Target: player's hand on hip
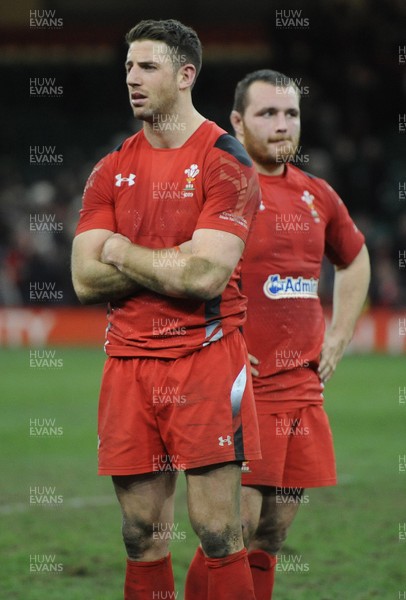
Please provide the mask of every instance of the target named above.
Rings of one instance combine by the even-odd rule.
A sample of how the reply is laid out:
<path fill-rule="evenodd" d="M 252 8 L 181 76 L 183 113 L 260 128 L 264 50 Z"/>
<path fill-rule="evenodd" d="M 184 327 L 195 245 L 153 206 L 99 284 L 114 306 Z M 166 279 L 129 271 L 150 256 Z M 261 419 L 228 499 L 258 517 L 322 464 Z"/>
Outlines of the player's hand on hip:
<path fill-rule="evenodd" d="M 119 260 L 124 248 L 130 244 L 131 246 L 131 241 L 126 237 L 118 233 L 115 233 L 106 240 L 102 249 L 100 260 L 102 263 L 109 264 L 116 264 Z"/>
<path fill-rule="evenodd" d="M 249 360 L 251 365 L 251 374 L 255 376 L 257 376 L 259 375 L 259 371 L 256 369 L 254 365 L 259 365 L 259 360 L 254 356 L 248 353 Z"/>

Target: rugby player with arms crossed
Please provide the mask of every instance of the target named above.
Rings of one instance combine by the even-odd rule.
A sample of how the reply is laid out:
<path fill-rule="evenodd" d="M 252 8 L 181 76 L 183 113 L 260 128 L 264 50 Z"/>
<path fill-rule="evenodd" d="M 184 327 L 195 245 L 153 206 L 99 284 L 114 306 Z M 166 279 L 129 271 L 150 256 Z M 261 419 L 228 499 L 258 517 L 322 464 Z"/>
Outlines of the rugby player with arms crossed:
<path fill-rule="evenodd" d="M 86 185 L 72 256 L 73 283 L 78 297 L 84 303 L 109 302 L 105 349 L 108 356 L 104 370 L 99 403 L 99 475 L 111 475 L 123 515 L 122 532 L 128 556 L 125 586 L 125 600 L 148 600 L 175 596 L 168 536 L 158 534 L 170 530 L 174 515 L 174 499 L 177 470 L 186 470 L 189 516 L 204 550 L 208 573 L 208 599 L 213 600 L 254 600 L 253 582 L 243 541 L 240 514 L 240 473 L 243 460 L 260 458 L 258 432 L 247 349 L 240 332 L 247 306 L 239 288 L 239 263 L 253 216 L 259 204 L 259 182 L 250 158 L 238 141 L 198 113 L 192 104 L 191 91 L 201 66 L 201 44 L 195 32 L 177 21 L 142 21 L 127 34 L 126 82 L 134 116 L 143 121 L 143 129 L 97 163 Z"/>

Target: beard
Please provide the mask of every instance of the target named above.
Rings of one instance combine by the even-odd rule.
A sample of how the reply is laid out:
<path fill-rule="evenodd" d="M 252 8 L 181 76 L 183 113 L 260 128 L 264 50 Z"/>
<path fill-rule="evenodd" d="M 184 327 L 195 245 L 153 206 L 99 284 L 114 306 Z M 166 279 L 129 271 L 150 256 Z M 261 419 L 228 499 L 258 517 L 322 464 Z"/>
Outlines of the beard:
<path fill-rule="evenodd" d="M 280 164 L 284 164 L 293 160 L 298 149 L 300 130 L 295 137 L 290 136 L 280 137 L 271 137 L 265 140 L 257 138 L 246 126 L 244 129 L 244 145 L 248 153 L 254 161 L 256 163 L 265 167 L 272 166 Z"/>
<path fill-rule="evenodd" d="M 138 107 L 132 105 L 133 113 L 135 118 L 146 122 L 152 125 L 155 129 L 160 130 L 160 124 L 167 122 L 170 115 L 176 115 L 176 110 L 178 99 L 178 91 L 174 80 L 159 92 L 159 96 L 155 93 L 148 97 L 148 105 Z"/>

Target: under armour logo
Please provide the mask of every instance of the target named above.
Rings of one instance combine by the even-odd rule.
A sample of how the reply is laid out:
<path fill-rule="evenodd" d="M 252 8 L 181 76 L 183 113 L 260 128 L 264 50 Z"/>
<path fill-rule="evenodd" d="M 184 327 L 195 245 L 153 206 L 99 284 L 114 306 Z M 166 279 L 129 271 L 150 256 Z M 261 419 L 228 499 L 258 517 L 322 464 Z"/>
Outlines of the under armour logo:
<path fill-rule="evenodd" d="M 121 173 L 116 175 L 115 174 L 116 183 L 115 181 L 115 186 L 120 187 L 123 182 L 127 182 L 129 186 L 135 185 L 135 181 L 136 175 L 132 173 L 129 174 L 129 177 L 122 177 Z"/>
<path fill-rule="evenodd" d="M 219 445 L 223 447 L 225 443 L 226 444 L 230 446 L 231 444 L 232 446 L 231 436 L 229 435 L 224 439 L 221 435 L 218 439 L 219 441 Z"/>

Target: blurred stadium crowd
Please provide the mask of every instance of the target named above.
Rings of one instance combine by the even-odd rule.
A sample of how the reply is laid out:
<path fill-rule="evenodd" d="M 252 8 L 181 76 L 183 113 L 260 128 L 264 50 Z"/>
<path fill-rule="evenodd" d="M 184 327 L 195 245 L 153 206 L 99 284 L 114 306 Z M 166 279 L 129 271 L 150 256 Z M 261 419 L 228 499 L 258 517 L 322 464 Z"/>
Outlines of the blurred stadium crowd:
<path fill-rule="evenodd" d="M 302 91 L 302 140 L 296 165 L 327 180 L 342 197 L 359 227 L 365 233 L 372 263 L 371 306 L 406 307 L 406 176 L 404 160 L 404 140 L 399 123 L 406 110 L 406 50 L 403 64 L 398 19 L 396 3 L 373 3 L 374 10 L 351 13 L 343 2 L 339 19 L 331 8 L 314 15 L 309 8 L 310 29 L 301 31 L 277 30 L 272 14 L 261 26 L 262 37 L 269 43 L 269 58 L 230 63 L 226 44 L 216 59 L 205 63 L 194 92 L 195 102 L 201 112 L 230 131 L 228 118 L 236 82 L 249 71 L 259 68 L 270 67 L 294 77 Z M 2 127 L 2 148 L 0 158 L 0 303 L 4 306 L 36 305 L 29 292 L 33 282 L 46 282 L 61 292 L 57 305 L 77 305 L 70 279 L 69 257 L 84 185 L 94 163 L 138 127 L 132 120 L 127 102 L 122 63 L 125 51 L 121 36 L 113 45 L 113 60 L 107 64 L 81 64 L 36 62 L 26 65 L 11 61 L 0 63 L 0 74 L 11 82 L 1 99 L 0 109 L 9 117 Z M 62 97 L 32 98 L 29 91 L 29 77 L 52 77 L 63 89 Z M 29 150 L 34 145 L 52 147 L 49 154 L 61 152 L 63 160 L 52 166 L 30 165 Z M 323 302 L 331 302 L 332 269 L 325 266 L 320 289 Z M 127 20 L 121 30 L 123 34 L 132 23 Z M 199 24 L 186 20 L 200 32 Z"/>

